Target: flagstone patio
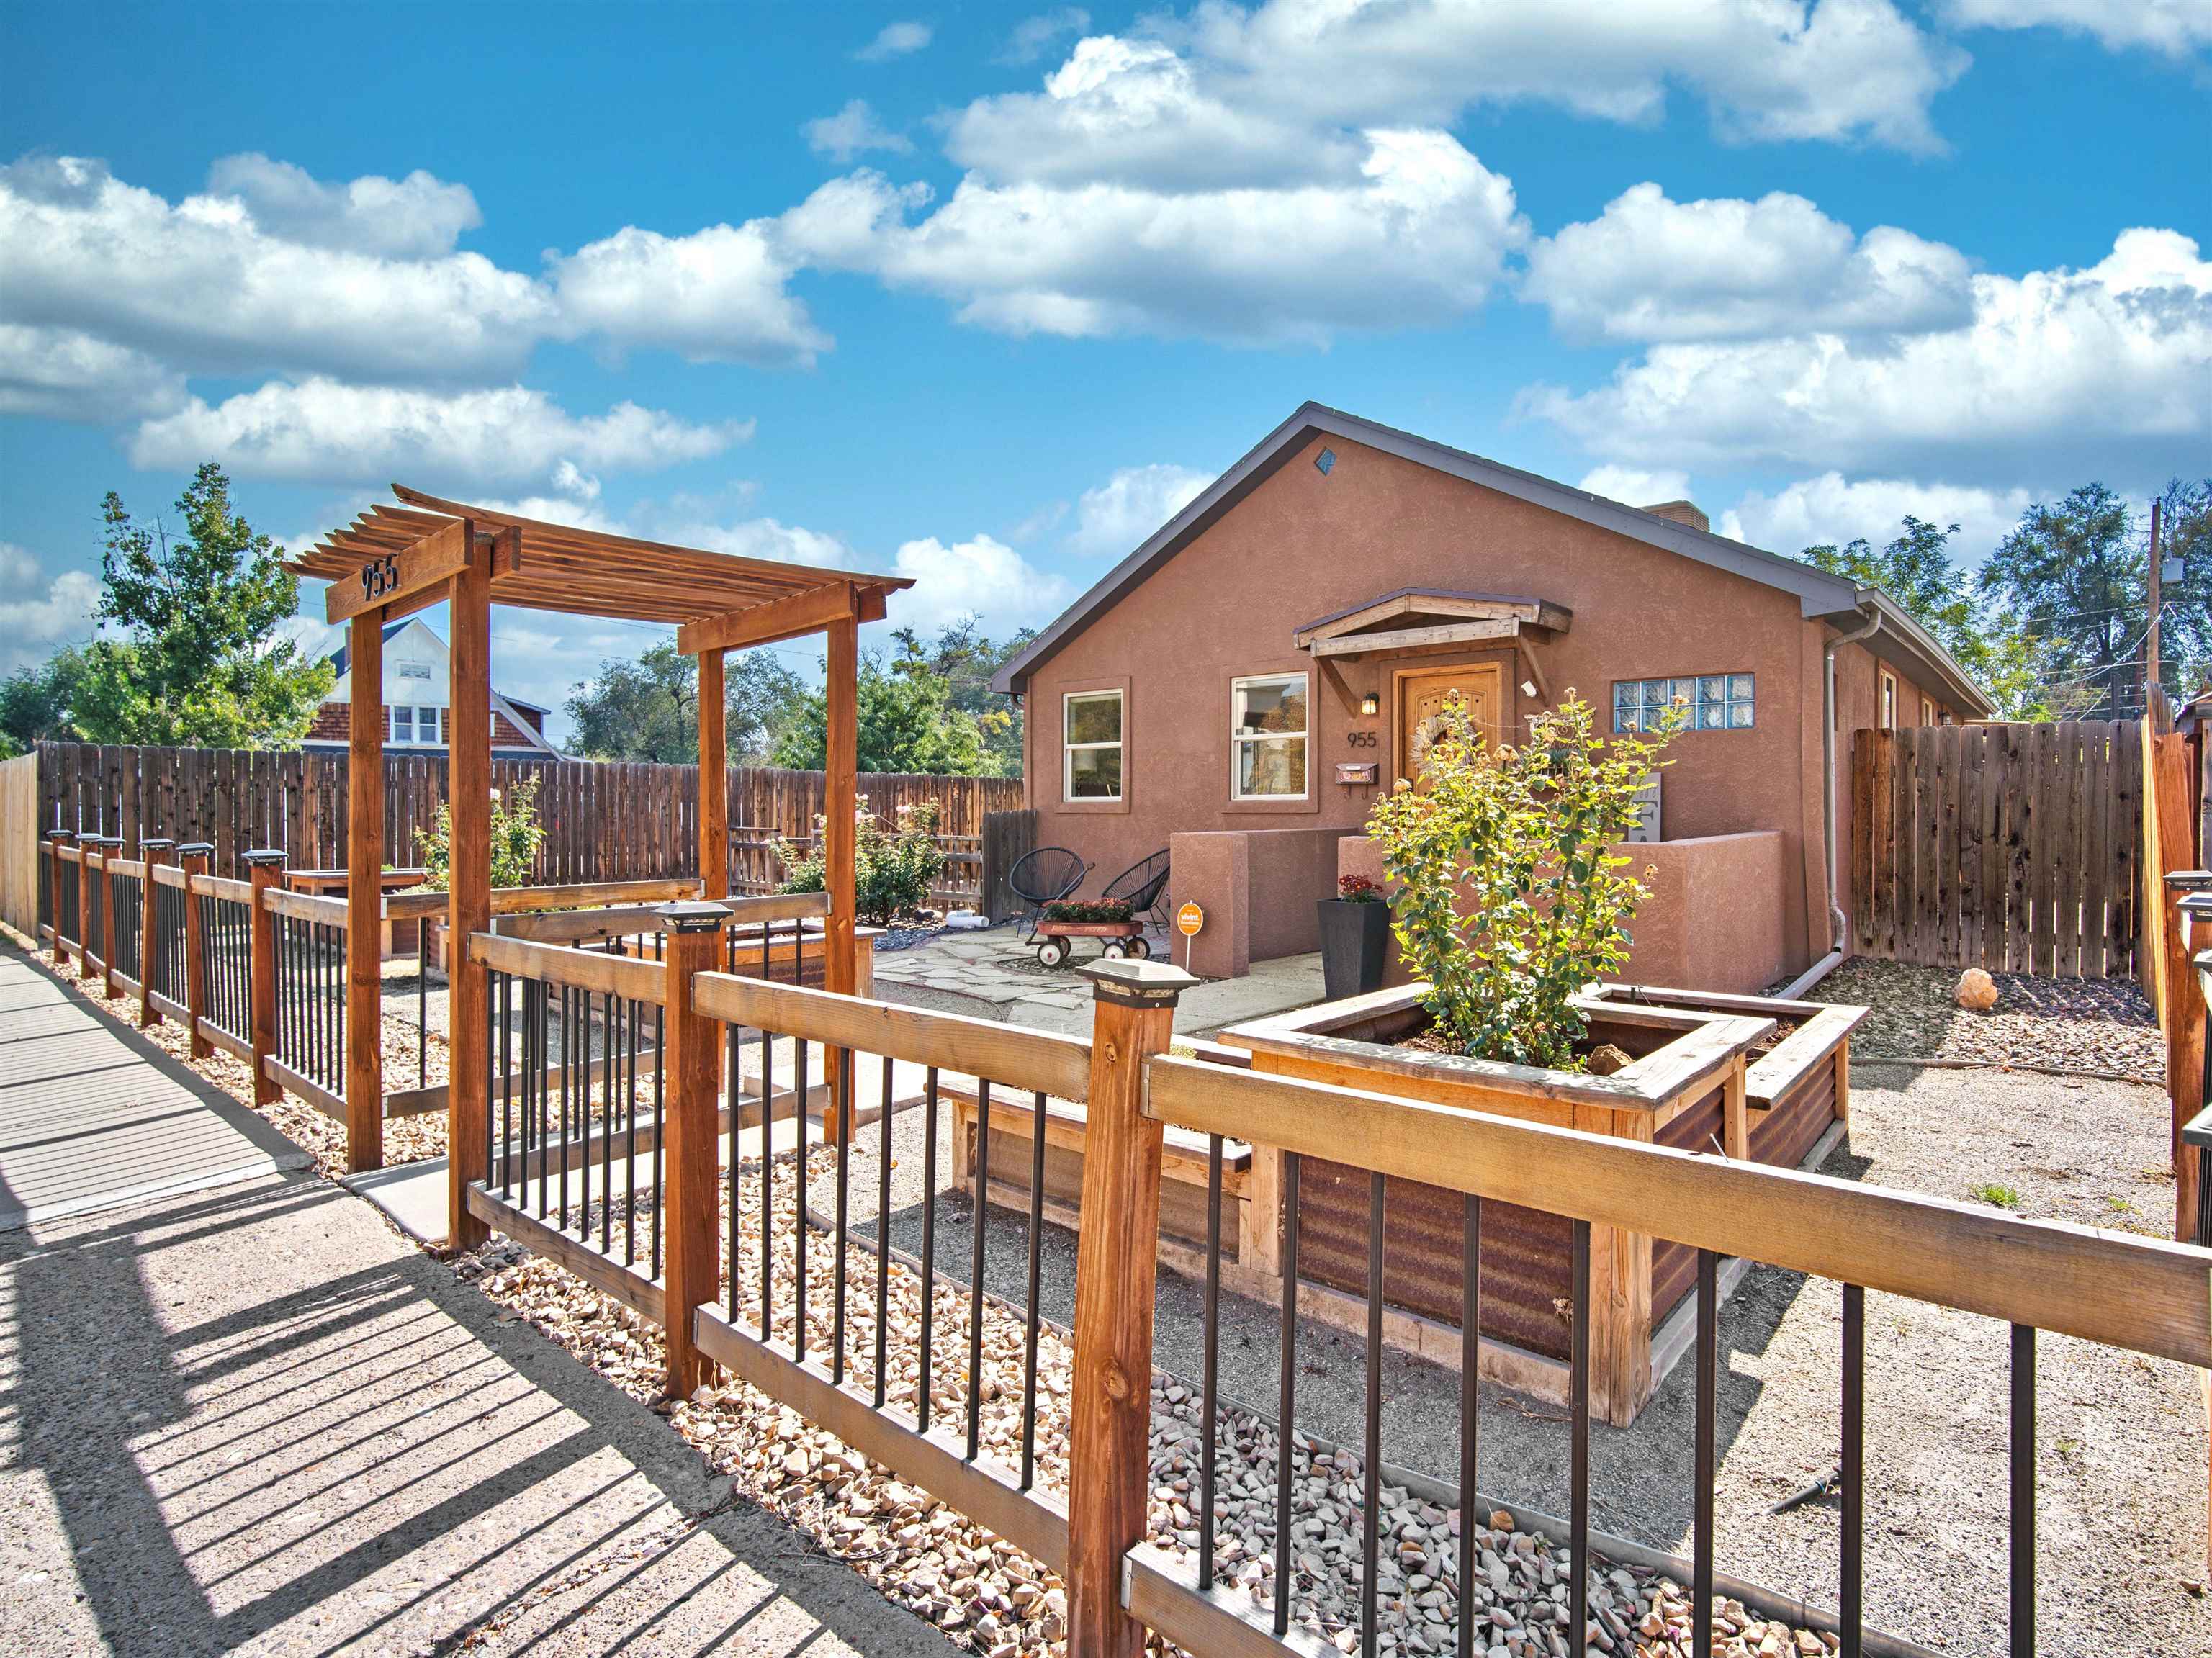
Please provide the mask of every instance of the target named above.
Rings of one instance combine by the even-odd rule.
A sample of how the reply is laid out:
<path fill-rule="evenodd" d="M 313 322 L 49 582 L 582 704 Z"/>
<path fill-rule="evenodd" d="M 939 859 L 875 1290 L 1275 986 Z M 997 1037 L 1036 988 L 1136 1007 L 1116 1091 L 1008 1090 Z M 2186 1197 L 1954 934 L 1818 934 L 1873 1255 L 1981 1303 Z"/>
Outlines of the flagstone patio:
<path fill-rule="evenodd" d="M 1012 925 L 969 932 L 943 932 L 907 950 L 878 950 L 874 958 L 874 993 L 880 999 L 1062 1032 L 1087 1031 L 1092 1020 L 1091 983 L 1073 969 L 1098 955 L 1090 941 L 1080 941 L 1069 967 L 1045 969 Z M 1206 981 L 1184 994 L 1176 1012 L 1176 1030 L 1182 1035 L 1206 1035 L 1230 1024 L 1318 1002 L 1324 997 L 1320 956 L 1316 952 L 1253 963 L 1246 977 Z M 1155 932 L 1147 939 L 1155 958 L 1181 963 L 1181 949 L 1170 950 L 1169 938 Z"/>

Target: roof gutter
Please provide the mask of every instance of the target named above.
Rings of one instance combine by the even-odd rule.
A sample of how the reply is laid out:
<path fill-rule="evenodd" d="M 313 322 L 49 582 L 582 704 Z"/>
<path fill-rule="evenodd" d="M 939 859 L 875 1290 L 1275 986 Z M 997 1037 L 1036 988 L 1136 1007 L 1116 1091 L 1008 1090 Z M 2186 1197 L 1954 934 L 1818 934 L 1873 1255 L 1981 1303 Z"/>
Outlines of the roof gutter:
<path fill-rule="evenodd" d="M 1838 634 L 1824 647 L 1823 775 L 1824 817 L 1823 825 L 1832 938 L 1830 956 L 1839 959 L 1845 948 L 1847 920 L 1840 903 L 1839 850 L 1835 828 L 1836 807 L 1836 739 L 1837 722 L 1836 658 L 1841 647 L 1870 639 L 1883 627 L 1883 611 L 1870 601 L 1862 600 L 1857 611 L 1863 623 L 1853 631 Z"/>

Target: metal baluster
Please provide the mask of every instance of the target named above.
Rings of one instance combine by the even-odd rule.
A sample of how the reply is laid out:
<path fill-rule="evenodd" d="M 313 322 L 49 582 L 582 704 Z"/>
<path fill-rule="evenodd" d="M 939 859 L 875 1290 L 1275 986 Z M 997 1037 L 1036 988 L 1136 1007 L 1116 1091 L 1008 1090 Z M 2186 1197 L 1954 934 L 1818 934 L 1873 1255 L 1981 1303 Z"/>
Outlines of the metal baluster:
<path fill-rule="evenodd" d="M 550 1035 L 548 987 L 541 981 L 532 981 L 535 999 L 532 1050 L 530 1070 L 536 1094 L 536 1127 L 539 1183 L 538 1216 L 543 1218 L 547 1212 L 549 1198 L 548 1175 L 550 1105 L 546 1052 Z"/>
<path fill-rule="evenodd" d="M 794 1122 L 797 1158 L 794 1187 L 794 1355 L 803 1362 L 807 1346 L 805 1292 L 808 1254 L 805 1215 L 808 1183 L 806 1112 L 808 1088 L 807 1042 L 802 1037 L 795 1037 Z"/>
<path fill-rule="evenodd" d="M 1297 1323 L 1299 1153 L 1282 1151 L 1283 1210 L 1281 1345 L 1279 1389 L 1274 1603 L 1273 1631 L 1279 1638 L 1288 1632 L 1291 1606 L 1291 1550 Z"/>
<path fill-rule="evenodd" d="M 826 1109 L 835 1112 L 836 1127 L 835 1193 L 835 1225 L 836 1251 L 832 1273 L 833 1296 L 831 1376 L 833 1383 L 842 1383 L 844 1376 L 847 1300 L 847 1245 L 849 1205 L 849 1150 L 853 1124 L 853 1056 L 850 1049 L 840 1048 L 836 1052 L 836 1084 Z"/>
<path fill-rule="evenodd" d="M 428 928 L 424 920 L 418 916 L 416 924 L 418 939 L 417 1004 L 418 1087 L 427 1087 L 427 987 Z"/>
<path fill-rule="evenodd" d="M 883 1409 L 886 1397 L 889 1241 L 888 1236 L 893 1156 L 894 1060 L 887 1054 L 882 1057 L 880 1135 L 877 1228 L 877 1284 L 873 1361 L 874 1376 L 872 1400 L 874 1409 Z"/>
<path fill-rule="evenodd" d="M 501 1074 L 501 1198 L 511 1198 L 515 1151 L 512 1117 L 514 1060 L 511 1051 L 512 1001 L 512 975 L 496 975 L 500 987 L 497 1048 Z"/>
<path fill-rule="evenodd" d="M 769 1340 L 771 1329 L 773 1186 L 773 1037 L 766 1029 L 762 1029 L 762 1072 L 760 1090 L 761 1158 L 760 1250 L 760 1338 L 764 1344 Z"/>
<path fill-rule="evenodd" d="M 632 999 L 626 1004 L 627 1011 L 624 1057 L 625 1079 L 623 1090 L 623 1114 L 625 1129 L 625 1181 L 624 1266 L 634 1262 L 637 1218 L 636 1193 L 637 1067 L 643 1004 Z"/>
<path fill-rule="evenodd" d="M 1461 1415 L 1460 1522 L 1457 1547 L 1459 1605 L 1456 1651 L 1460 1658 L 1474 1658 L 1474 1619 L 1469 1602 L 1476 1558 L 1475 1537 L 1479 1485 L 1479 1448 L 1481 1198 L 1472 1193 L 1465 1194 L 1462 1228 L 1462 1300 L 1460 1406 Z"/>
<path fill-rule="evenodd" d="M 933 1333 L 935 1278 L 934 1261 L 939 1084 L 937 1066 L 927 1068 L 925 1090 L 924 1200 L 921 1224 L 921 1301 L 917 1381 L 917 1420 L 920 1431 L 927 1432 L 931 1418 Z"/>
<path fill-rule="evenodd" d="M 741 1294 L 740 1244 L 742 1230 L 740 1177 L 741 1165 L 740 1148 L 744 1102 L 742 1074 L 742 1030 L 734 1023 L 728 1027 L 728 1069 L 729 1129 L 728 1133 L 726 1305 L 727 1315 L 732 1326 L 738 1322 Z M 726 957 L 733 958 L 736 947 L 734 938 L 726 934 Z"/>
<path fill-rule="evenodd" d="M 1027 1280 L 1020 1490 L 1028 1491 L 1034 1482 L 1037 1356 L 1041 1319 L 1040 1294 L 1042 1206 L 1047 1121 L 1047 1095 L 1041 1090 L 1035 1093 L 1028 1224 Z"/>
<path fill-rule="evenodd" d="M 1571 1298 L 1572 1302 L 1571 1353 L 1571 1576 L 1569 1651 L 1572 1658 L 1583 1658 L 1587 1647 L 1589 1459 L 1589 1455 L 1591 1245 L 1591 1224 L 1577 1219 L 1573 1226 Z"/>
<path fill-rule="evenodd" d="M 1201 1455 L 1199 1521 L 1199 1588 L 1202 1594 L 1212 1589 L 1213 1579 L 1217 1446 L 1218 1311 L 1223 1169 L 1223 1142 L 1220 1134 L 1209 1135 L 1207 1168 L 1207 1223 L 1200 1412 Z"/>
<path fill-rule="evenodd" d="M 616 995 L 611 991 L 606 993 L 602 1073 L 603 1099 L 599 1132 L 602 1143 L 601 1175 L 601 1253 L 611 1254 L 613 1212 L 612 1195 L 613 1150 L 620 1062 L 617 1038 L 619 1014 Z"/>
<path fill-rule="evenodd" d="M 573 1080 L 577 1072 L 573 1058 L 575 1023 L 573 1011 L 574 992 L 567 985 L 560 987 L 560 1114 L 561 1136 L 558 1173 L 560 1187 L 559 1226 L 564 1231 L 568 1223 L 569 1202 L 568 1160 L 574 1137 L 571 1116 Z"/>
<path fill-rule="evenodd" d="M 483 1180 L 489 1186 L 494 1164 L 494 1115 L 488 1108 L 485 1111 L 485 1136 Z M 490 1045 L 487 1042 L 485 1060 L 486 1098 L 488 1102 L 495 1087 L 496 1060 Z M 489 1027 L 495 1018 L 496 991 L 494 976 L 488 975 L 485 981 L 486 1020 Z"/>
<path fill-rule="evenodd" d="M 2009 1397 L 2009 1650 L 2014 1658 L 2033 1658 L 2036 1648 L 2035 1619 L 2036 1493 L 2036 1331 L 2033 1326 L 2015 1324 L 2011 1327 Z"/>
<path fill-rule="evenodd" d="M 1364 1521 L 1361 1600 L 1361 1639 L 1364 1658 L 1375 1658 L 1378 1625 L 1380 1547 L 1379 1511 L 1380 1506 L 1382 1355 L 1385 1176 L 1378 1172 L 1370 1175 L 1368 1255 L 1368 1303 L 1364 1467 Z"/>
<path fill-rule="evenodd" d="M 1843 1360 L 1840 1478 L 1842 1491 L 1839 1633 L 1842 1658 L 1860 1658 L 1863 1640 L 1864 1289 L 1847 1283 L 1843 1287 Z"/>
<path fill-rule="evenodd" d="M 654 1014 L 653 1107 L 656 1124 L 653 1149 L 653 1168 L 651 1253 L 651 1276 L 657 1281 L 660 1276 L 662 1214 L 665 1169 L 665 1008 L 656 1005 Z"/>
<path fill-rule="evenodd" d="M 1710 1249 L 1698 1250 L 1697 1267 L 1697 1363 L 1695 1381 L 1695 1512 L 1692 1606 L 1693 1658 L 1711 1658 L 1715 1532 L 1715 1485 L 1717 1457 L 1717 1427 L 1718 1351 L 1717 1254 Z"/>
<path fill-rule="evenodd" d="M 990 1082 L 979 1078 L 971 1230 L 971 1278 L 969 1337 L 966 1460 L 973 1461 L 980 1450 L 985 1248 L 988 1224 Z"/>

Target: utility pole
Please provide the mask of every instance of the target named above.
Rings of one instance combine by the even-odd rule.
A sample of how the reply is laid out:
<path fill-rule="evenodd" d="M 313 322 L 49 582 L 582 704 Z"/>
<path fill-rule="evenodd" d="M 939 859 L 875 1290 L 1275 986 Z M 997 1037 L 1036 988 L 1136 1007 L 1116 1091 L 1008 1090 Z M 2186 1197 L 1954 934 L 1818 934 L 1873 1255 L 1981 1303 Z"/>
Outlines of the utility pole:
<path fill-rule="evenodd" d="M 2149 616 L 2146 639 L 2145 709 L 2147 718 L 2151 686 L 2160 683 L 2160 616 L 2162 605 L 2161 589 L 2160 526 L 2162 501 L 2154 498 L 2151 506 L 2147 592 Z"/>

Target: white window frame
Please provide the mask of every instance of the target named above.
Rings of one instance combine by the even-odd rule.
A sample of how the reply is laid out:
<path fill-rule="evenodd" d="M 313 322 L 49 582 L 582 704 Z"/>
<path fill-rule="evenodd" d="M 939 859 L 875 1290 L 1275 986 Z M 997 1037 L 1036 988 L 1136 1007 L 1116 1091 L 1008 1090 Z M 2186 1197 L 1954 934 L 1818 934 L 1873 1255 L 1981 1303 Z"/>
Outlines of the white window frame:
<path fill-rule="evenodd" d="M 416 705 L 415 724 L 417 745 L 439 745 L 444 739 L 443 709 L 436 705 Z"/>
<path fill-rule="evenodd" d="M 1231 801 L 1236 803 L 1297 801 L 1311 799 L 1314 782 L 1311 688 L 1310 676 L 1303 671 L 1282 671 L 1234 677 L 1230 683 L 1230 725 L 1229 777 Z M 1299 794 L 1275 793 L 1244 793 L 1239 786 L 1241 747 L 1261 740 L 1274 740 L 1294 736 L 1304 739 L 1306 745 L 1305 787 Z M 1300 731 L 1258 733 L 1240 733 L 1236 724 L 1237 699 L 1244 686 L 1283 683 L 1292 680 L 1299 682 L 1307 724 Z"/>
<path fill-rule="evenodd" d="M 414 705 L 395 704 L 387 706 L 388 714 L 387 742 L 395 746 L 414 746 Z M 405 734 L 402 737 L 398 717 L 403 712 L 409 716 Z"/>
<path fill-rule="evenodd" d="M 1119 804 L 1124 798 L 1127 785 L 1127 695 L 1120 687 L 1063 693 L 1062 746 L 1063 756 L 1063 804 L 1084 805 Z M 1076 753 L 1097 751 L 1110 749 L 1118 751 L 1121 762 L 1120 790 L 1111 796 L 1097 794 L 1078 796 L 1074 792 L 1073 759 Z M 1117 730 L 1120 735 L 1111 742 L 1074 743 L 1068 740 L 1073 705 L 1077 702 L 1110 700 L 1115 701 L 1118 709 Z"/>

